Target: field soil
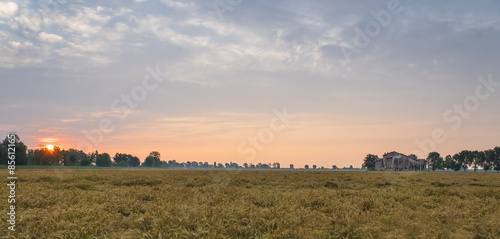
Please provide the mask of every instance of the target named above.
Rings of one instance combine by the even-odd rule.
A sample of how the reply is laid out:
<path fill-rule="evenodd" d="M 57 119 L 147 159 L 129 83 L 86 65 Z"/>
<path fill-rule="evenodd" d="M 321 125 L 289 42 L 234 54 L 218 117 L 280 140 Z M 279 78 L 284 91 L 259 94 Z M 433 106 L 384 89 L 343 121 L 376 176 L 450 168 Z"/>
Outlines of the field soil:
<path fill-rule="evenodd" d="M 500 173 L 468 172 L 390 172 L 295 170 L 204 170 L 88 169 L 48 168 L 44 169 L 18 169 L 16 173 L 18 178 L 16 190 L 16 232 L 7 231 L 8 187 L 4 184 L 0 189 L 3 198 L 0 202 L 1 218 L 0 238 L 500 238 Z"/>

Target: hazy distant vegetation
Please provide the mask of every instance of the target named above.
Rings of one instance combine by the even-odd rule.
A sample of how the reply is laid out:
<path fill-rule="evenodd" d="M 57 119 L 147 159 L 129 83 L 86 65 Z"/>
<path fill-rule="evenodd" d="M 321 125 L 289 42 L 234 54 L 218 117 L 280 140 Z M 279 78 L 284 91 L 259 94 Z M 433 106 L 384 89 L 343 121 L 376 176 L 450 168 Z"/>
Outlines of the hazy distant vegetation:
<path fill-rule="evenodd" d="M 223 163 L 198 162 L 194 161 L 178 162 L 176 160 L 162 161 L 160 152 L 152 151 L 144 160 L 142 164 L 138 157 L 124 153 L 117 153 L 112 157 L 107 153 L 99 153 L 98 151 L 87 153 L 77 149 L 62 149 L 56 145 L 52 150 L 44 147 L 29 150 L 16 134 L 16 165 L 54 165 L 77 166 L 88 166 L 93 165 L 105 167 L 113 166 L 128 167 L 135 167 L 139 166 L 152 167 L 177 168 L 234 169 L 238 168 L 253 169 L 278 169 L 282 168 L 279 162 L 250 164 L 246 163 L 239 165 L 235 162 Z M 485 171 L 492 170 L 500 171 L 500 147 L 494 147 L 496 148 L 483 151 L 474 151 L 464 150 L 453 155 L 448 155 L 444 158 L 437 152 L 430 152 L 426 160 L 429 170 L 466 170 L 470 168 L 476 170 L 481 169 Z M 0 165 L 8 163 L 7 150 L 8 141 L 7 136 L 0 145 Z M 379 157 L 373 154 L 369 154 L 364 158 L 363 168 L 370 170 L 375 169 L 375 161 Z M 311 166 L 305 164 L 304 169 L 326 169 L 323 167 Z M 295 169 L 294 165 L 290 164 L 288 169 Z M 330 169 L 338 169 L 336 165 L 332 165 Z M 352 165 L 343 169 L 355 169 Z M 414 155 L 408 155 L 412 158 L 418 158 Z"/>
<path fill-rule="evenodd" d="M 55 145 L 53 149 L 42 147 L 35 149 L 27 149 L 26 145 L 22 142 L 16 134 L 16 165 L 54 165 L 77 166 L 88 166 L 93 165 L 105 167 L 113 166 L 130 167 L 144 166 L 147 167 L 184 168 L 190 168 L 221 169 L 225 168 L 230 169 L 244 168 L 249 169 L 281 169 L 280 162 L 266 163 L 246 163 L 239 165 L 235 162 L 231 162 L 223 164 L 215 162 L 211 163 L 207 162 L 198 162 L 194 161 L 178 162 L 176 160 L 162 161 L 160 152 L 152 151 L 144 160 L 142 164 L 138 157 L 124 153 L 117 153 L 112 157 L 107 153 L 99 153 L 98 151 L 87 153 L 77 149 L 62 149 Z M 7 164 L 7 149 L 8 141 L 6 137 L 0 146 L 0 164 Z M 313 164 L 312 169 L 324 169 L 324 167 L 318 167 Z M 290 164 L 288 169 L 295 169 L 294 165 Z M 337 169 L 337 165 L 333 165 L 331 169 Z M 309 165 L 305 165 L 305 169 L 309 169 Z M 354 169 L 351 165 L 348 169 Z"/>
<path fill-rule="evenodd" d="M 500 147 L 495 147 L 494 149 L 490 149 L 483 151 L 474 151 L 464 150 L 453 155 L 448 155 L 444 158 L 437 152 L 430 152 L 426 160 L 428 168 L 433 171 L 438 170 L 451 170 L 455 171 L 466 170 L 470 168 L 475 171 L 481 169 L 485 171 L 492 170 L 500 171 Z M 369 170 L 375 170 L 375 161 L 379 158 L 377 155 L 369 154 L 364 159 L 363 167 L 365 167 Z M 416 155 L 408 155 L 412 158 L 417 159 Z"/>

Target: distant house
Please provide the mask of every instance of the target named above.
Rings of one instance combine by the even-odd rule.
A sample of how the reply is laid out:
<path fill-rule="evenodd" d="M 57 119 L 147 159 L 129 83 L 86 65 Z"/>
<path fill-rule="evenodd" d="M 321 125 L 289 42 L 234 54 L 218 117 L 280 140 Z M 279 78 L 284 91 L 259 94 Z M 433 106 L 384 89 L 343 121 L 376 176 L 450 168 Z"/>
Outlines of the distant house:
<path fill-rule="evenodd" d="M 375 170 L 380 171 L 387 171 L 385 170 L 394 171 L 409 171 L 424 170 L 426 164 L 425 159 L 413 159 L 406 155 L 392 151 L 394 152 L 387 153 L 383 155 L 383 158 L 380 158 L 375 161 Z"/>

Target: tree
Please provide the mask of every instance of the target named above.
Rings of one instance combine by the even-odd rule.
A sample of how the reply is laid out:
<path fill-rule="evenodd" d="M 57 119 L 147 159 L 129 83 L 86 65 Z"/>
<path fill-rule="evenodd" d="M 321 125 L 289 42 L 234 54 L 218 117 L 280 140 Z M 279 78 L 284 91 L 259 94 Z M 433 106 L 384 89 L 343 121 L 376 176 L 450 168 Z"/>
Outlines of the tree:
<path fill-rule="evenodd" d="M 494 167 L 495 157 L 495 150 L 491 149 L 484 151 L 485 156 L 483 164 L 481 165 L 485 171 L 485 172 L 493 168 Z"/>
<path fill-rule="evenodd" d="M 167 167 L 174 168 L 181 168 L 184 166 L 180 163 L 176 162 L 175 158 L 174 160 L 169 160 L 167 165 L 169 166 Z M 216 163 L 214 161 L 214 167 L 216 167 Z"/>
<path fill-rule="evenodd" d="M 471 151 L 470 154 L 470 161 L 471 161 L 469 165 L 474 169 L 474 172 L 476 172 L 478 168 L 478 164 L 479 165 L 482 163 L 479 161 L 483 160 L 478 157 L 484 156 L 482 154 L 481 156 L 479 151 L 475 150 L 477 151 Z M 481 152 L 481 153 L 485 153 L 483 152 Z"/>
<path fill-rule="evenodd" d="M 114 163 L 117 164 L 121 162 L 127 162 L 128 160 L 128 155 L 126 154 L 116 153 L 114 157 L 113 158 Z"/>
<path fill-rule="evenodd" d="M 64 165 L 67 166 L 76 166 L 80 165 L 83 158 L 87 157 L 87 156 L 83 151 L 69 148 L 71 149 L 65 150 L 63 150 L 64 162 Z"/>
<path fill-rule="evenodd" d="M 495 147 L 493 150 L 495 151 L 495 155 L 493 163 L 493 169 L 497 171 L 497 174 L 500 170 L 500 147 Z"/>
<path fill-rule="evenodd" d="M 458 153 L 454 155 L 453 154 L 452 160 L 453 158 L 452 165 L 453 167 L 451 168 L 455 171 L 459 171 L 462 167 L 465 161 L 464 156 L 462 154 Z"/>
<path fill-rule="evenodd" d="M 243 165 L 245 169 L 246 167 L 246 170 L 249 166 L 248 163 L 244 163 Z"/>
<path fill-rule="evenodd" d="M 443 169 L 443 159 L 438 152 L 430 152 L 428 155 L 427 160 L 429 163 L 430 168 L 431 166 L 432 171 L 434 171 L 437 169 Z"/>
<path fill-rule="evenodd" d="M 304 168 L 307 169 L 309 169 L 309 165 L 306 164 Z"/>
<path fill-rule="evenodd" d="M 478 151 L 476 155 L 476 164 L 481 167 L 486 171 L 489 170 L 489 167 L 486 156 L 486 151 Z"/>
<path fill-rule="evenodd" d="M 418 158 L 415 154 L 411 154 L 407 157 L 417 160 Z"/>
<path fill-rule="evenodd" d="M 333 169 L 335 170 L 339 168 L 335 165 L 333 165 L 332 168 Z"/>
<path fill-rule="evenodd" d="M 291 163 L 289 168 L 291 169 L 294 169 L 294 165 L 292 164 Z"/>
<path fill-rule="evenodd" d="M 315 165 L 313 165 L 313 169 L 316 169 L 318 167 Z"/>
<path fill-rule="evenodd" d="M 21 141 L 19 136 L 16 134 L 9 134 L 3 141 L 0 146 L 0 164 L 7 165 L 10 160 L 9 159 L 9 148 L 11 148 L 10 151 L 15 150 L 14 154 L 15 156 L 15 164 L 18 165 L 24 165 L 28 164 L 27 150 L 27 146 Z M 9 145 L 14 145 L 10 147 L 9 146 Z"/>
<path fill-rule="evenodd" d="M 96 151 L 94 152 L 89 154 L 85 157 L 81 159 L 80 165 L 83 166 L 89 166 L 96 162 L 96 157 L 98 154 L 98 152 Z"/>
<path fill-rule="evenodd" d="M 472 152 L 468 150 L 464 150 L 459 153 L 461 155 L 462 165 L 463 170 L 466 171 L 470 165 L 471 166 L 473 163 L 474 157 Z"/>
<path fill-rule="evenodd" d="M 140 165 L 140 161 L 139 158 L 136 157 L 129 154 L 126 154 L 116 153 L 114 157 L 113 158 L 115 165 L 126 166 L 135 167 Z"/>
<path fill-rule="evenodd" d="M 268 165 L 270 164 L 264 164 L 266 163 L 262 164 L 261 164 L 260 168 L 263 169 L 269 169 L 272 168 Z"/>
<path fill-rule="evenodd" d="M 112 165 L 112 163 L 110 155 L 108 153 L 104 153 L 102 154 L 98 154 L 96 157 L 96 166 L 99 166 L 108 167 Z"/>
<path fill-rule="evenodd" d="M 64 161 L 64 157 L 63 152 L 58 146 L 54 146 L 54 148 L 53 149 L 49 149 L 45 147 L 40 148 L 32 151 L 29 151 L 29 156 L 28 160 L 32 163 L 36 165 L 59 165 Z"/>
<path fill-rule="evenodd" d="M 160 167 L 161 165 L 161 161 L 157 158 L 150 156 L 149 156 L 145 159 L 145 163 L 144 161 L 143 166 L 150 167 Z"/>
<path fill-rule="evenodd" d="M 150 156 L 160 159 L 161 156 L 159 152 L 157 151 L 151 151 L 149 155 Z"/>
<path fill-rule="evenodd" d="M 160 154 L 160 153 L 156 151 L 152 151 L 147 158 L 146 157 L 144 164 L 143 162 L 143 166 L 150 167 L 161 167 Z M 186 166 L 191 167 L 192 165 L 192 163 L 188 161 L 187 163 L 188 165 Z"/>
<path fill-rule="evenodd" d="M 140 161 L 138 157 L 134 156 L 130 156 L 132 157 L 129 157 L 128 161 L 128 165 L 131 167 L 136 167 L 140 165 Z"/>
<path fill-rule="evenodd" d="M 445 158 L 444 162 L 443 163 L 443 167 L 447 169 L 445 170 L 453 169 L 453 164 L 454 162 L 451 155 L 447 155 Z"/>
<path fill-rule="evenodd" d="M 369 154 L 365 157 L 363 165 L 365 167 L 369 170 L 375 170 L 375 162 L 378 158 L 378 156 L 377 155 Z"/>

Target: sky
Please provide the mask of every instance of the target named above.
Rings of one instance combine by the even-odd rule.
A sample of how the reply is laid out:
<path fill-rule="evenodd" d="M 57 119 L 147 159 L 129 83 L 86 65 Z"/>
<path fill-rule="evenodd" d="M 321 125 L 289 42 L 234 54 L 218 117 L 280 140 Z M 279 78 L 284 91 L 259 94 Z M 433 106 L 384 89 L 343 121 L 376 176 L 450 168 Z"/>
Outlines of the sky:
<path fill-rule="evenodd" d="M 385 152 L 396 151 L 425 158 L 430 151 L 439 151 L 443 156 L 465 150 L 486 150 L 500 145 L 500 67 L 500 1 L 413 1 L 409 0 L 359 1 L 238 0 L 86 1 L 54 0 L 50 1 L 0 1 L 0 134 L 17 133 L 30 149 L 49 144 L 91 151 L 134 154 L 143 160 L 152 151 L 160 151 L 162 160 L 214 162 L 261 163 L 280 162 L 283 168 L 293 163 L 297 169 L 307 164 L 328 167 L 360 167 L 367 153 L 382 156 Z"/>

